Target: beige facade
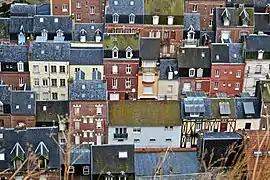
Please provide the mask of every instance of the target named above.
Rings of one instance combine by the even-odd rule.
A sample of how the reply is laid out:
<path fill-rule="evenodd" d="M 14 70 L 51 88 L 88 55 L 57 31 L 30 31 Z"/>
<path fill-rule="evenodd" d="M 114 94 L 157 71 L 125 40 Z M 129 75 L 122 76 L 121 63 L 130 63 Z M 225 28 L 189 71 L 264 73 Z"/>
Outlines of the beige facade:
<path fill-rule="evenodd" d="M 178 99 L 179 88 L 179 84 L 178 80 L 159 80 L 158 85 L 158 99 L 160 100 L 164 100 L 166 95 L 167 100 L 178 100 L 179 98 Z"/>
<path fill-rule="evenodd" d="M 32 90 L 36 91 L 37 95 L 36 98 L 38 101 L 59 100 L 68 100 L 68 94 L 69 66 L 69 62 L 65 62 L 45 61 L 29 61 L 30 81 L 31 86 Z"/>
<path fill-rule="evenodd" d="M 246 127 L 250 127 L 249 131 L 250 130 L 259 130 L 260 128 L 260 124 L 261 120 L 259 119 L 236 119 L 236 125 L 235 129 L 238 130 L 246 129 Z"/>
<path fill-rule="evenodd" d="M 104 74 L 104 66 L 102 65 L 70 65 L 69 69 L 70 71 L 70 77 L 74 79 L 75 79 L 75 73 L 80 70 L 84 72 L 85 74 L 85 80 L 91 80 L 93 79 L 92 74 L 93 69 L 97 69 L 102 75 Z M 102 77 L 101 75 L 101 79 L 103 79 L 103 76 Z"/>

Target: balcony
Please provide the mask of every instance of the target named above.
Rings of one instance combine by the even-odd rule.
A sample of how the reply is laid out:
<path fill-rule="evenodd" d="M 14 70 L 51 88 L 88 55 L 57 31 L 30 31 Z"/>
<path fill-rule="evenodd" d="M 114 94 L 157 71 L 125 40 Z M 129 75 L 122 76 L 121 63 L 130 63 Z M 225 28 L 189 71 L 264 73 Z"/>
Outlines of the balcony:
<path fill-rule="evenodd" d="M 118 134 L 114 133 L 114 139 L 127 139 L 128 138 L 128 134 L 126 133 Z"/>

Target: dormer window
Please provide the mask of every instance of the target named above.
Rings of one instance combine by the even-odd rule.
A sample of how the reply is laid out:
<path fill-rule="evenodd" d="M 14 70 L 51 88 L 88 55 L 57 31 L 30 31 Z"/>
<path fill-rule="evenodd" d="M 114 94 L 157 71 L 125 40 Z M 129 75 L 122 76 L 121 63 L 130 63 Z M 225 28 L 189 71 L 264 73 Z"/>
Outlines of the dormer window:
<path fill-rule="evenodd" d="M 159 23 L 159 16 L 153 16 L 153 25 L 158 25 Z"/>
<path fill-rule="evenodd" d="M 11 157 L 11 162 L 12 160 L 14 169 L 16 169 L 20 168 L 20 167 L 25 159 L 25 153 L 23 149 L 19 143 L 17 142 L 13 147 L 13 148 L 10 153 Z"/>
<path fill-rule="evenodd" d="M 126 50 L 126 58 L 131 59 L 133 55 L 132 52 L 132 50 L 129 46 Z"/>
<path fill-rule="evenodd" d="M 200 67 L 197 71 L 197 77 L 203 77 L 203 69 L 201 68 Z"/>
<path fill-rule="evenodd" d="M 168 25 L 173 25 L 173 23 L 174 17 L 172 16 L 168 16 Z"/>
<path fill-rule="evenodd" d="M 57 37 L 62 37 L 63 36 L 63 32 L 65 32 L 60 29 L 56 31 Z"/>
<path fill-rule="evenodd" d="M 135 15 L 131 13 L 129 16 L 129 24 L 134 24 L 135 22 Z"/>
<path fill-rule="evenodd" d="M 47 168 L 47 166 L 49 158 L 49 151 L 45 144 L 41 141 L 37 147 L 35 151 L 35 153 L 37 156 L 38 157 L 37 162 L 39 168 Z"/>
<path fill-rule="evenodd" d="M 230 21 L 231 15 L 227 8 L 225 8 L 221 15 L 221 17 L 223 21 L 224 26 L 229 26 L 230 25 Z"/>
<path fill-rule="evenodd" d="M 97 42 L 101 42 L 101 32 L 98 28 L 95 32 L 95 41 Z"/>
<path fill-rule="evenodd" d="M 227 18 L 225 18 L 224 21 L 224 26 L 229 26 L 230 24 L 230 20 Z"/>
<path fill-rule="evenodd" d="M 41 32 L 41 36 L 44 37 L 46 37 L 46 39 L 48 35 L 48 31 L 45 29 L 44 28 Z"/>
<path fill-rule="evenodd" d="M 249 21 L 250 19 L 249 20 L 249 15 L 245 8 L 243 6 L 243 8 L 240 14 L 239 13 L 239 17 L 242 23 L 242 26 L 248 26 Z"/>
<path fill-rule="evenodd" d="M 118 5 L 118 1 L 116 0 L 114 1 L 114 5 Z"/>
<path fill-rule="evenodd" d="M 119 16 L 116 12 L 114 15 L 113 13 L 113 23 L 118 23 L 119 21 Z"/>
<path fill-rule="evenodd" d="M 80 42 L 86 42 L 86 38 L 87 32 L 85 29 L 81 29 L 80 34 Z"/>
<path fill-rule="evenodd" d="M 119 49 L 116 47 L 115 46 L 112 50 L 112 58 L 118 58 L 118 53 Z"/>
<path fill-rule="evenodd" d="M 189 70 L 189 77 L 194 77 L 195 75 L 195 70 L 196 69 L 192 68 L 190 69 Z"/>
<path fill-rule="evenodd" d="M 258 53 L 258 59 L 263 59 L 263 55 L 264 51 L 263 50 L 259 50 Z"/>
<path fill-rule="evenodd" d="M 21 61 L 20 60 L 17 64 L 18 73 L 19 72 L 24 72 L 24 63 Z"/>
<path fill-rule="evenodd" d="M 174 75 L 172 66 L 169 66 L 168 69 L 168 80 L 172 80 L 173 79 L 173 75 Z"/>
<path fill-rule="evenodd" d="M 4 108 L 3 110 L 4 103 L 3 105 L 2 101 L 0 101 L 0 114 L 3 114 L 4 112 Z"/>

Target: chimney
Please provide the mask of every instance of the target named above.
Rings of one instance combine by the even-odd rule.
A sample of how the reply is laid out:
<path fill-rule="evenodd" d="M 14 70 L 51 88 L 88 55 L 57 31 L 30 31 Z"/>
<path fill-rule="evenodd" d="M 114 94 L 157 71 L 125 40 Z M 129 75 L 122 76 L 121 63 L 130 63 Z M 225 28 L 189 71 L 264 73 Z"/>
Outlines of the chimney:
<path fill-rule="evenodd" d="M 168 16 L 168 25 L 173 25 L 173 23 L 174 17 L 172 16 Z"/>
<path fill-rule="evenodd" d="M 159 23 L 159 16 L 153 16 L 153 25 L 158 25 Z"/>

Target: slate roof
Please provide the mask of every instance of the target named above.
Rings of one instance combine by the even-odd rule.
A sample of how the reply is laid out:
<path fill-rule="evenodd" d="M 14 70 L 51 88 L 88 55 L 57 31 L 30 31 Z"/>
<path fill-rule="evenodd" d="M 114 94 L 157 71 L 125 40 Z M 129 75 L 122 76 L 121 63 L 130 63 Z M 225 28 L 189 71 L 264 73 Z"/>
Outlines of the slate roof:
<path fill-rule="evenodd" d="M 135 170 L 134 169 L 134 145 L 102 145 L 100 146 L 91 146 L 92 158 L 92 163 L 91 161 L 92 167 L 92 174 L 105 174 L 109 171 L 113 174 L 119 174 L 123 170 L 126 174 L 131 173 L 129 174 L 134 174 Z M 127 152 L 127 158 L 119 158 L 119 152 Z"/>
<path fill-rule="evenodd" d="M 39 33 L 44 29 L 45 29 L 49 32 L 47 33 L 56 33 L 56 31 L 60 29 L 66 33 L 72 33 L 72 21 L 71 21 L 69 16 L 58 16 L 42 15 L 38 15 L 34 17 L 33 24 L 34 25 L 33 32 L 35 33 Z M 40 18 L 43 18 L 43 22 L 40 22 Z M 55 22 L 55 18 L 58 18 L 58 22 Z"/>
<path fill-rule="evenodd" d="M 259 83 L 259 87 L 258 87 L 260 90 L 262 97 L 263 102 L 268 103 L 270 102 L 270 90 L 269 92 L 270 86 L 270 82 L 268 81 L 262 81 Z"/>
<path fill-rule="evenodd" d="M 226 4 L 234 5 L 235 4 L 241 4 L 250 5 L 254 5 L 254 0 L 226 0 Z"/>
<path fill-rule="evenodd" d="M 70 161 L 71 165 L 90 165 L 91 161 L 91 154 L 90 147 L 89 145 L 81 144 L 81 145 L 73 147 L 70 154 Z"/>
<path fill-rule="evenodd" d="M 119 15 L 128 15 L 132 13 L 135 15 L 143 15 L 144 13 L 144 0 L 134 0 L 134 5 L 132 5 L 131 6 L 130 1 L 126 0 L 117 0 L 118 2 L 118 4 L 116 6 L 114 3 L 115 0 L 109 0 L 108 3 L 108 4 L 105 10 L 105 14 L 107 15 L 111 15 L 115 13 L 117 13 Z"/>
<path fill-rule="evenodd" d="M 229 44 L 221 43 L 212 43 L 211 46 L 211 62 L 214 63 L 229 63 L 230 59 L 229 61 Z M 219 56 L 219 59 L 216 59 L 217 55 Z"/>
<path fill-rule="evenodd" d="M 37 8 L 37 15 L 50 15 L 50 4 L 40 4 L 42 5 L 38 5 Z"/>
<path fill-rule="evenodd" d="M 28 33 L 32 33 L 33 31 L 33 17 L 12 17 L 10 18 L 9 29 L 9 33 L 14 33 L 18 34 L 20 31 L 21 26 L 23 26 L 25 32 Z"/>
<path fill-rule="evenodd" d="M 237 133 L 229 132 L 205 132 L 203 135 L 203 139 L 206 140 L 220 140 L 225 139 L 223 140 L 232 139 L 242 139 L 241 135 Z"/>
<path fill-rule="evenodd" d="M 201 47 L 191 48 L 183 47 L 180 49 L 180 53 L 181 53 L 178 57 L 178 67 L 181 68 L 210 68 L 211 66 L 210 47 L 209 49 L 206 45 L 205 47 Z M 204 52 L 204 57 L 202 57 L 202 55 Z"/>
<path fill-rule="evenodd" d="M 168 77 L 169 67 L 172 67 L 172 72 L 174 73 L 174 71 L 178 71 L 178 69 L 177 60 L 175 59 L 160 59 L 159 74 L 159 80 L 168 80 Z M 179 75 L 175 74 L 173 74 L 173 80 L 177 80 L 178 76 Z"/>
<path fill-rule="evenodd" d="M 244 63 L 243 51 L 243 47 L 241 43 L 230 43 L 229 46 L 229 62 L 232 63 Z"/>
<path fill-rule="evenodd" d="M 104 46 L 104 50 L 111 50 L 115 47 L 116 47 L 120 50 L 125 50 L 129 47 L 133 50 L 139 50 L 140 46 L 140 39 L 139 34 L 104 34 L 104 40 L 103 42 Z"/>
<path fill-rule="evenodd" d="M 70 100 L 84 100 L 101 101 L 106 100 L 106 86 L 103 82 L 102 80 L 75 80 L 70 86 Z M 84 85 L 84 90 L 83 88 Z"/>
<path fill-rule="evenodd" d="M 53 122 L 53 120 L 58 123 L 58 119 L 57 115 L 64 118 L 69 112 L 69 102 L 67 101 L 37 101 L 36 104 L 36 121 L 39 122 Z"/>
<path fill-rule="evenodd" d="M 200 13 L 184 13 L 184 30 L 188 30 L 191 25 L 193 26 L 191 27 L 193 27 L 195 31 L 199 31 L 200 29 Z"/>
<path fill-rule="evenodd" d="M 143 60 L 158 60 L 158 59 L 160 56 L 160 38 L 141 38 L 140 41 L 140 56 L 142 59 Z M 150 47 L 152 48 L 149 48 Z"/>
<path fill-rule="evenodd" d="M 5 104 L 10 104 L 11 92 L 9 89 L 9 86 L 7 85 L 1 85 L 0 83 L 0 101 Z"/>
<path fill-rule="evenodd" d="M 31 41 L 30 48 L 31 55 L 31 59 L 29 60 L 40 61 L 69 61 L 70 59 L 70 42 L 66 41 L 61 42 L 49 41 L 43 42 Z M 42 53 L 43 51 L 43 55 Z"/>
<path fill-rule="evenodd" d="M 260 31 L 265 32 L 270 32 L 269 14 L 270 13 L 254 13 L 255 19 L 255 26 L 254 31 L 256 32 Z"/>
<path fill-rule="evenodd" d="M 21 91 L 17 90 L 11 92 L 11 114 L 18 115 L 35 115 L 36 113 L 36 101 L 35 92 L 33 91 Z M 19 107 L 19 108 L 16 107 L 20 106 Z"/>
<path fill-rule="evenodd" d="M 110 101 L 109 104 L 109 114 L 110 120 L 109 124 L 112 126 L 132 126 L 130 127 L 139 126 L 180 126 L 181 122 L 180 121 L 180 101 Z"/>
<path fill-rule="evenodd" d="M 246 52 L 259 52 L 257 51 L 262 50 L 266 52 L 270 52 L 270 35 L 251 35 L 247 37 L 246 44 Z"/>
<path fill-rule="evenodd" d="M 28 60 L 28 49 L 27 45 L 12 45 L 0 44 L 0 50 L 2 50 L 2 53 L 0 53 L 0 62 L 20 62 L 18 61 L 27 62 Z"/>
<path fill-rule="evenodd" d="M 27 16 L 32 16 L 36 15 L 36 11 L 37 9 L 36 5 L 31 5 L 24 3 L 14 3 L 16 4 L 11 4 L 10 11 L 10 15 L 13 16 L 24 16 L 29 17 Z"/>
<path fill-rule="evenodd" d="M 11 155 L 10 154 L 13 148 L 16 143 L 19 143 L 20 145 L 23 149 L 25 153 L 28 153 L 29 145 L 33 146 L 30 150 L 35 151 L 38 146 L 40 142 L 43 142 L 48 149 L 49 151 L 48 159 L 49 157 L 48 166 L 51 168 L 60 168 L 60 162 L 59 147 L 55 141 L 58 141 L 58 128 L 54 127 L 35 127 L 33 128 L 28 128 L 24 130 L 16 130 L 12 128 L 4 129 L 0 129 L 0 133 L 4 134 L 3 135 L 3 139 L 0 140 L 0 149 L 1 153 L 5 153 L 5 160 L 2 160 L 0 164 L 0 170 L 13 169 L 13 163 L 11 160 Z"/>
<path fill-rule="evenodd" d="M 184 119 L 212 119 L 212 102 L 210 98 L 204 98 L 203 100 L 204 102 L 205 112 L 203 113 L 203 117 L 194 118 L 196 117 L 194 117 L 186 116 L 185 112 L 184 108 L 185 110 L 185 105 L 184 100 L 186 98 L 184 98 L 182 99 L 181 100 L 181 118 Z"/>
<path fill-rule="evenodd" d="M 260 113 L 261 109 L 260 111 L 259 99 L 258 99 L 255 97 L 250 97 L 244 98 L 246 97 L 242 97 L 238 98 L 235 98 L 236 112 L 237 118 L 240 119 L 256 118 L 260 118 Z M 247 117 L 245 114 L 243 103 L 245 102 L 252 102 L 254 107 L 255 114 L 253 115 L 251 115 Z"/>
<path fill-rule="evenodd" d="M 172 174 L 181 174 L 196 173 L 199 171 L 198 168 L 198 164 L 196 152 L 169 152 L 164 163 L 163 163 L 161 167 L 162 169 L 162 175 L 171 175 L 170 171 L 172 170 Z M 165 153 L 152 153 L 146 152 L 148 153 L 135 153 L 135 172 L 136 176 L 151 176 L 155 175 L 156 168 L 160 165 L 163 160 L 164 154 Z"/>
<path fill-rule="evenodd" d="M 0 18 L 0 36 L 3 37 L 9 37 L 9 28 L 10 18 Z"/>
<path fill-rule="evenodd" d="M 205 35 L 206 35 L 208 39 L 206 40 L 211 40 L 212 43 L 215 42 L 215 32 L 213 31 L 200 31 L 200 41 L 201 39 L 201 42 Z"/>
<path fill-rule="evenodd" d="M 103 65 L 103 55 L 104 53 L 103 48 L 90 49 L 88 48 L 71 48 L 70 51 L 70 65 Z"/>
<path fill-rule="evenodd" d="M 235 102 L 234 98 L 213 98 L 211 99 L 212 103 L 212 118 L 214 119 L 218 118 L 217 119 L 222 117 L 224 119 L 227 117 L 223 117 L 220 113 L 220 108 L 219 103 L 222 102 L 229 102 L 231 114 L 229 114 L 227 118 L 236 118 L 236 115 Z"/>
<path fill-rule="evenodd" d="M 77 23 L 75 24 L 73 40 L 76 41 L 80 41 L 80 32 L 83 28 L 87 33 L 86 34 L 86 41 L 95 41 L 95 37 L 97 30 L 99 30 L 101 34 L 101 37 L 103 37 L 104 29 L 104 24 L 102 23 Z"/>
<path fill-rule="evenodd" d="M 164 1 L 156 0 L 145 0 L 144 3 L 144 14 L 147 15 L 151 15 L 166 16 L 183 16 L 184 12 L 184 4 L 185 6 L 184 0 L 162 0 Z"/>

